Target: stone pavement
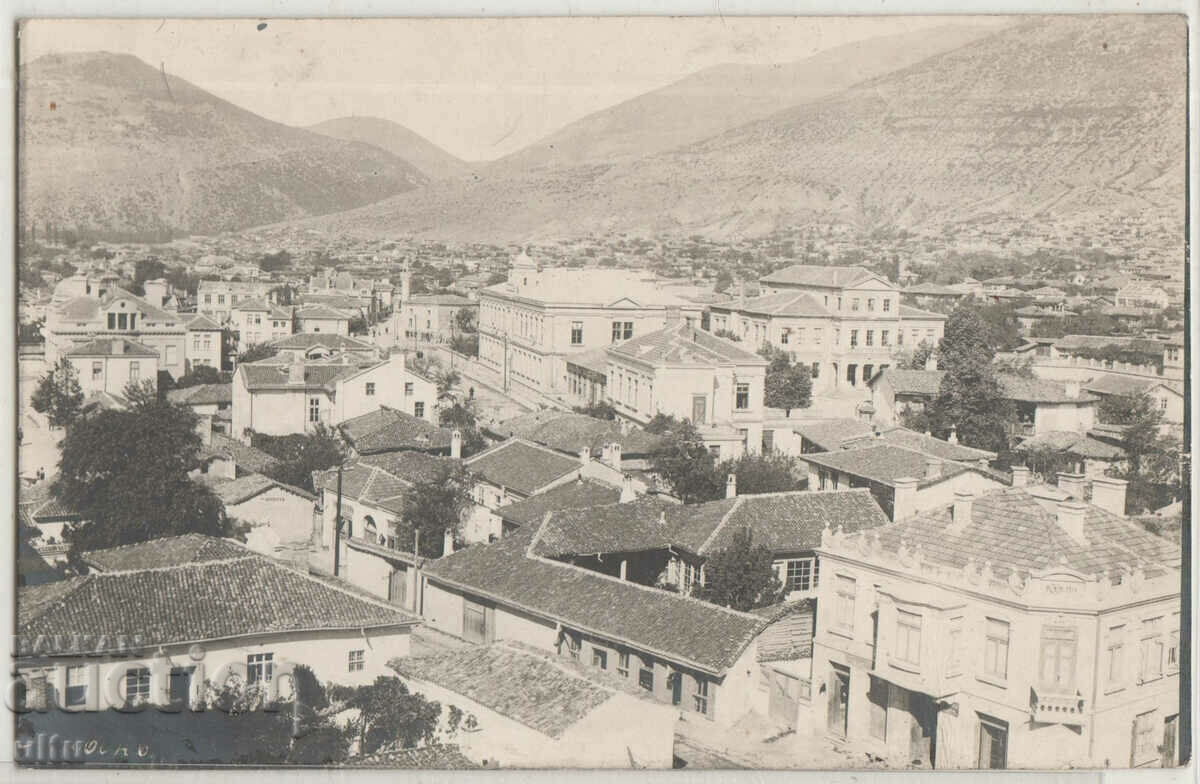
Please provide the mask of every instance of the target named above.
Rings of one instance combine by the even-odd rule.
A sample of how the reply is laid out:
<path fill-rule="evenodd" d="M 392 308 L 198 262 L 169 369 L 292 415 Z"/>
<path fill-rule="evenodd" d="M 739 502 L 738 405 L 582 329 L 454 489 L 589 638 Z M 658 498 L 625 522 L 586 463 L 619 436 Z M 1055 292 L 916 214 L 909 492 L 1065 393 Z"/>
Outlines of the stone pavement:
<path fill-rule="evenodd" d="M 719 767 L 737 767 L 772 770 L 800 769 L 817 770 L 863 768 L 883 768 L 881 764 L 859 750 L 829 738 L 823 733 L 798 732 L 787 729 L 768 718 L 749 712 L 731 726 L 727 727 L 684 713 L 676 729 L 676 756 L 685 761 L 688 768 Z"/>

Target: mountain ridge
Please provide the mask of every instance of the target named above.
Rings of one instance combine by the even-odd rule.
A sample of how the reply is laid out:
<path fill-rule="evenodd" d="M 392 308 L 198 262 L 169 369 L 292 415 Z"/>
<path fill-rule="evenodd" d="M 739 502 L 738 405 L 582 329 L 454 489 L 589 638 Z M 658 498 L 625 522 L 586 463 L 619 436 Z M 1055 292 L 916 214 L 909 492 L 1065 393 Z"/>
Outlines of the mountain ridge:
<path fill-rule="evenodd" d="M 450 179 L 468 175 L 475 169 L 473 165 L 457 157 L 403 125 L 384 118 L 369 116 L 347 116 L 327 120 L 304 127 L 309 131 L 339 139 L 370 144 L 392 154 L 412 165 L 430 180 Z"/>

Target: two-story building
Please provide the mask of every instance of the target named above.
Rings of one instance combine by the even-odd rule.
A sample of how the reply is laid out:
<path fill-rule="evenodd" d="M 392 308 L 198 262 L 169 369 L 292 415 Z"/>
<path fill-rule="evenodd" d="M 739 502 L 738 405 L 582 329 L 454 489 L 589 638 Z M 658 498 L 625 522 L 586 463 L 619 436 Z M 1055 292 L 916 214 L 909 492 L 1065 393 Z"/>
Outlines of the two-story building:
<path fill-rule="evenodd" d="M 827 529 L 818 550 L 822 569 L 813 663 L 813 693 L 824 694 L 811 716 L 813 731 L 851 740 L 891 762 L 941 768 L 1135 767 L 1177 763 L 1179 721 L 1180 581 L 1178 546 L 1123 517 L 1125 486 L 1121 480 L 1096 478 L 1090 504 L 1074 497 L 1055 499 L 1023 486 L 977 496 L 961 493 L 950 506 L 898 523 L 851 535 Z"/>
<path fill-rule="evenodd" d="M 595 349 L 618 344 L 667 326 L 669 313 L 699 323 L 702 308 L 643 279 L 639 274 L 621 270 L 583 270 L 560 268 L 539 271 L 530 259 L 522 254 L 511 266 L 508 281 L 479 291 L 479 359 L 483 364 L 501 374 L 505 384 L 517 383 L 541 393 L 565 394 L 568 388 L 567 362 L 572 356 Z"/>
<path fill-rule="evenodd" d="M 214 320 L 201 314 L 194 314 L 186 323 L 187 333 L 184 352 L 185 360 L 185 373 L 201 366 L 211 367 L 219 371 L 223 369 L 222 346 L 222 327 Z"/>
<path fill-rule="evenodd" d="M 242 302 L 270 297 L 270 291 L 279 284 L 263 281 L 246 281 L 202 280 L 197 285 L 197 312 L 211 318 L 223 325 L 230 319 L 234 308 Z"/>
<path fill-rule="evenodd" d="M 282 435 L 311 432 L 319 425 L 333 427 L 344 421 L 387 406 L 433 423 L 436 417 L 437 389 L 434 382 L 406 367 L 403 354 L 396 354 L 383 361 L 365 359 L 361 356 L 342 354 L 322 360 L 301 360 L 278 356 L 239 366 L 233 377 L 232 433 L 236 439 L 251 431 L 269 435 Z"/>
<path fill-rule="evenodd" d="M 479 303 L 458 295 L 446 293 L 440 294 L 414 295 L 405 300 L 393 316 L 394 334 L 408 340 L 437 343 L 448 343 L 463 331 L 458 326 L 459 311 L 466 311 L 478 316 Z"/>
<path fill-rule="evenodd" d="M 297 332 L 348 335 L 350 322 L 354 317 L 354 313 L 318 304 L 304 306 L 294 311 L 295 326 Z"/>
<path fill-rule="evenodd" d="M 710 330 L 726 330 L 738 336 L 753 351 L 765 343 L 791 354 L 795 361 L 809 365 L 817 394 L 832 394 L 861 387 L 878 372 L 893 363 L 895 353 L 925 343 L 936 345 L 942 337 L 946 315 L 901 304 L 899 289 L 887 279 L 862 267 L 796 265 L 773 273 L 760 279 L 763 296 L 710 305 Z"/>
<path fill-rule="evenodd" d="M 105 393 L 121 398 L 127 385 L 150 381 L 157 389 L 158 352 L 128 338 L 116 337 L 112 338 L 101 338 L 69 348 L 65 356 L 75 369 L 85 398 L 97 393 Z"/>
<path fill-rule="evenodd" d="M 660 413 L 691 420 L 709 448 L 721 460 L 738 458 L 743 452 L 760 452 L 765 411 L 764 401 L 767 360 L 731 342 L 708 333 L 691 323 L 682 321 L 608 349 L 608 400 L 621 416 L 642 425 Z"/>
<path fill-rule="evenodd" d="M 263 298 L 242 301 L 231 309 L 230 326 L 238 335 L 237 352 L 245 351 L 249 346 L 267 343 L 291 335 L 293 331 L 293 310 L 275 305 Z"/>

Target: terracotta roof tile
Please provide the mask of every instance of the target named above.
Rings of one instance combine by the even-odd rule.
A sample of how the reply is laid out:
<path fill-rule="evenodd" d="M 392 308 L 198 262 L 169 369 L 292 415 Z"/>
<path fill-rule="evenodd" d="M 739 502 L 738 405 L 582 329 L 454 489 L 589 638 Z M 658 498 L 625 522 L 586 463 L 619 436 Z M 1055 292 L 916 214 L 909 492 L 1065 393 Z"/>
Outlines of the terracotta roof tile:
<path fill-rule="evenodd" d="M 544 487 L 580 469 L 578 458 L 569 457 L 547 448 L 519 439 L 510 439 L 470 458 L 466 462 L 468 469 L 493 485 L 505 487 L 526 495 L 532 495 Z"/>
<path fill-rule="evenodd" d="M 540 522 L 547 512 L 594 507 L 618 503 L 620 491 L 615 487 L 589 479 L 582 478 L 552 489 L 519 502 L 500 507 L 495 511 L 504 521 L 518 525 L 526 525 Z"/>

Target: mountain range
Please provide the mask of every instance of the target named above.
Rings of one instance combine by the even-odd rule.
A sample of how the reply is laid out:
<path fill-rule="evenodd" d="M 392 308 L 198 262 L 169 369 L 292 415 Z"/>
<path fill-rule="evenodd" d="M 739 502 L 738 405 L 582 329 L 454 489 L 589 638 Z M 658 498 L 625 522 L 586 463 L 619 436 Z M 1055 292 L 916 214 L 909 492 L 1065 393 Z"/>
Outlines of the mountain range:
<path fill-rule="evenodd" d="M 716 238 L 754 236 L 813 222 L 911 228 L 1000 221 L 1101 225 L 1119 216 L 1183 228 L 1186 135 L 1186 27 L 1179 16 L 1031 17 L 988 28 L 944 27 L 937 33 L 891 36 L 829 50 L 791 65 L 715 67 L 579 120 L 534 145 L 490 164 L 467 164 L 404 127 L 385 120 L 350 116 L 301 130 L 267 121 L 131 57 L 102 54 L 43 57 L 21 68 L 21 178 L 23 219 L 208 233 L 273 223 L 359 236 L 415 236 L 454 241 L 517 242 L 606 233 L 700 235 Z"/>
<path fill-rule="evenodd" d="M 43 56 L 21 67 L 19 79 L 19 163 L 20 221 L 78 229 L 100 236 L 158 236 L 183 233 L 208 234 L 357 207 L 424 185 L 429 179 L 410 163 L 375 146 L 331 138 L 267 120 L 129 55 L 99 52 Z"/>

